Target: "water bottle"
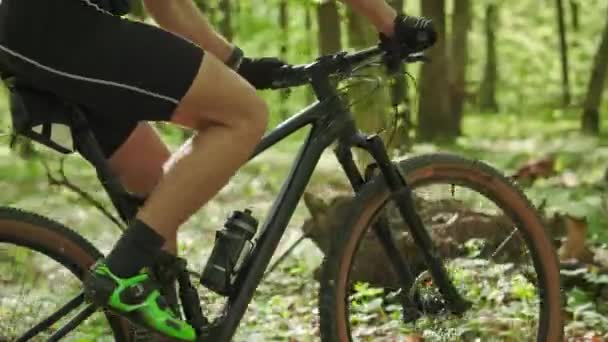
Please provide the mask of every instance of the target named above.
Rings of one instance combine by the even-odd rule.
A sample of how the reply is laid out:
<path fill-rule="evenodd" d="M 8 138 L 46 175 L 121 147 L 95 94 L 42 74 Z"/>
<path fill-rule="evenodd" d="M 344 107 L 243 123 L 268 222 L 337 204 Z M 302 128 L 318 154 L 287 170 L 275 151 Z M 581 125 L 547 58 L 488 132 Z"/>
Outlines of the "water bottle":
<path fill-rule="evenodd" d="M 257 231 L 258 222 L 251 214 L 251 210 L 247 209 L 243 212 L 239 211 L 234 211 L 225 223 L 224 228 L 216 232 L 216 238 L 213 250 L 208 260 L 200 280 L 203 285 L 212 290 L 222 295 L 229 295 L 239 270 L 250 253 L 253 247 L 252 240 Z"/>

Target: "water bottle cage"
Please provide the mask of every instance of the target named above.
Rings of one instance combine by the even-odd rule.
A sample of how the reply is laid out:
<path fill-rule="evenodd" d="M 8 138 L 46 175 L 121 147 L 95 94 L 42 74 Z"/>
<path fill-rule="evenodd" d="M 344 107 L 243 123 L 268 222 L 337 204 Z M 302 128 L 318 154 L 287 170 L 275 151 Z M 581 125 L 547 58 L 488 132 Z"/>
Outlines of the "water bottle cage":
<path fill-rule="evenodd" d="M 246 265 L 254 245 L 252 240 L 257 230 L 257 222 L 251 216 L 249 211 L 241 212 L 235 211 L 225 224 L 225 228 L 217 232 L 214 247 L 201 276 L 201 283 L 210 289 L 222 295 L 228 295 L 232 292 L 234 283 L 239 272 Z"/>

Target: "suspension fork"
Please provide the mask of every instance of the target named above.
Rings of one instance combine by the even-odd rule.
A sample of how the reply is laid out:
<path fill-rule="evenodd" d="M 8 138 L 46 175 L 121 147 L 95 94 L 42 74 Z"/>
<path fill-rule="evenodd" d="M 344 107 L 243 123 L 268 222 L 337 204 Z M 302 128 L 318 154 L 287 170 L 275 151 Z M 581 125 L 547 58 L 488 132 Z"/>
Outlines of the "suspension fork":
<path fill-rule="evenodd" d="M 458 292 L 451 281 L 432 241 L 430 236 L 416 210 L 411 191 L 405 180 L 400 174 L 395 164 L 391 162 L 383 142 L 379 136 L 375 135 L 367 137 L 356 134 L 354 144 L 368 151 L 375 160 L 381 172 L 402 217 L 408 226 L 413 239 L 424 259 L 437 287 L 444 297 L 451 312 L 457 314 L 463 313 L 470 307 L 470 303 L 465 300 Z M 376 231 L 379 236 L 384 235 L 387 240 L 391 235 L 386 224 L 384 228 L 376 226 Z M 410 270 L 410 274 L 409 285 L 413 284 Z M 393 247 L 395 246 L 394 241 L 391 237 Z M 400 265 L 393 261 L 394 266 Z"/>
<path fill-rule="evenodd" d="M 393 266 L 404 292 L 407 293 L 415 281 L 410 268 L 403 258 L 391 233 L 388 222 L 385 215 L 381 215 L 372 228 L 383 246 L 384 250 Z M 339 162 L 346 174 L 355 192 L 359 191 L 365 183 L 365 182 L 353 159 L 351 146 L 343 141 L 340 141 L 334 152 Z M 404 318 L 407 321 L 414 320 L 420 316 L 415 304 L 409 296 L 403 296 Z"/>

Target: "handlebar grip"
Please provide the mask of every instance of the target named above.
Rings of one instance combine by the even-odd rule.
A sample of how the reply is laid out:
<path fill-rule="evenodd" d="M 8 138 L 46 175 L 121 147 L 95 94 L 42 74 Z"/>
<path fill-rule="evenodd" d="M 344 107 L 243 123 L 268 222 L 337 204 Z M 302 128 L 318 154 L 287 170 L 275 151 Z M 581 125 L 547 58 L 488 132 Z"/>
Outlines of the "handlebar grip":
<path fill-rule="evenodd" d="M 286 65 L 275 71 L 272 77 L 273 81 L 271 87 L 268 89 L 280 89 L 293 87 L 303 85 L 308 83 L 308 78 L 306 74 L 300 66 L 290 65 Z"/>

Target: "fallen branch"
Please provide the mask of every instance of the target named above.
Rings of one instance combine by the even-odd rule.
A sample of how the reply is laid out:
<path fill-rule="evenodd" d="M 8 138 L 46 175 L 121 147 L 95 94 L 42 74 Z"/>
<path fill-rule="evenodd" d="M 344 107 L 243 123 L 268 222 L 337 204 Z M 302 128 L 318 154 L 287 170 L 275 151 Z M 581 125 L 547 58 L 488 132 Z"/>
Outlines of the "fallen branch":
<path fill-rule="evenodd" d="M 269 269 L 264 275 L 264 277 L 273 272 L 279 265 L 281 263 L 285 260 L 302 241 L 307 237 L 306 235 L 302 235 L 275 261 Z"/>
<path fill-rule="evenodd" d="M 118 218 L 113 215 L 97 200 L 91 195 L 69 181 L 65 173 L 65 160 L 63 157 L 60 162 L 59 177 L 56 177 L 51 170 L 48 164 L 44 158 L 39 158 L 46 171 L 48 180 L 50 185 L 64 187 L 75 193 L 101 212 L 105 216 L 115 224 L 124 232 L 125 227 Z"/>

